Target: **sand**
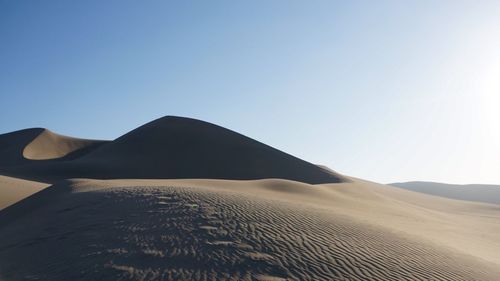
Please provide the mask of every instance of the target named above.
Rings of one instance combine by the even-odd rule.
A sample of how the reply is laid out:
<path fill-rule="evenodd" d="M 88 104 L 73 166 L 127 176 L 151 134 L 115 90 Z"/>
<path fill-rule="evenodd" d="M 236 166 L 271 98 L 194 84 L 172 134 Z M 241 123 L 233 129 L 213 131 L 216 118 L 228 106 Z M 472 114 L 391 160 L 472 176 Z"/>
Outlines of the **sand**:
<path fill-rule="evenodd" d="M 201 178 L 249 180 L 253 179 L 280 178 L 315 184 L 341 182 L 346 180 L 340 174 L 324 169 L 235 132 L 210 123 L 188 118 L 167 116 L 148 123 L 110 142 L 105 143 L 78 158 L 47 163 L 32 161 L 21 166 L 12 166 L 0 167 L 0 174 L 40 181 L 54 182 L 68 178 L 83 178 L 106 179 L 135 178 L 161 179 L 168 178 Z"/>
<path fill-rule="evenodd" d="M 23 280 L 26 276 L 47 280 L 174 280 L 469 280 L 498 280 L 500 276 L 499 231 L 500 212 L 498 206 L 478 203 L 467 203 L 424 195 L 354 179 L 351 183 L 313 185 L 277 179 L 249 181 L 193 180 L 118 180 L 100 181 L 83 179 L 62 182 L 47 189 L 13 207 L 0 212 L 0 274 L 7 280 Z"/>
<path fill-rule="evenodd" d="M 168 117 L 153 121 L 113 141 L 100 143 L 73 157 L 55 153 L 53 147 L 62 147 L 57 139 L 49 145 L 32 140 L 40 133 L 25 134 L 21 142 L 7 142 L 5 135 L 0 136 L 0 158 L 4 159 L 0 174 L 49 181 L 53 185 L 0 176 L 0 203 L 9 206 L 0 211 L 0 280 L 269 280 L 500 280 L 500 205 L 454 200 L 415 192 L 341 175 L 326 167 L 314 165 L 226 129 L 204 122 L 186 118 Z M 27 159 L 21 152 L 30 145 L 38 154 L 57 158 L 41 160 Z"/>
<path fill-rule="evenodd" d="M 49 185 L 49 184 L 31 181 L 24 180 L 3 176 L 0 175 L 0 210 L 1 210 L 31 195 L 43 189 Z"/>
<path fill-rule="evenodd" d="M 103 141 L 76 138 L 60 135 L 52 132 L 46 129 L 44 129 L 41 133 L 28 144 L 23 150 L 23 157 L 30 160 L 45 160 L 61 158 L 75 152 L 89 147 L 97 143 L 101 143 Z"/>
<path fill-rule="evenodd" d="M 45 165 L 54 161 L 69 160 L 79 157 L 105 143 L 106 141 L 76 138 L 60 135 L 43 128 L 31 128 L 0 135 L 0 169 L 15 166 L 30 165 Z"/>

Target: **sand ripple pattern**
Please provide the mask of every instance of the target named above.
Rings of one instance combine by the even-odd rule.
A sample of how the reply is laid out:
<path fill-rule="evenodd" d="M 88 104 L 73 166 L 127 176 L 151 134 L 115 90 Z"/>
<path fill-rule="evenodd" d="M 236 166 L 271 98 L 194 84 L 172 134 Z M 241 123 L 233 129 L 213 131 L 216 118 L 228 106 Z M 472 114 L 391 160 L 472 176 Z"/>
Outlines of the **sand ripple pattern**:
<path fill-rule="evenodd" d="M 0 280 L 239 280 L 500 280 L 497 269 L 445 249 L 439 249 L 430 243 L 411 239 L 384 229 L 335 214 L 326 209 L 312 209 L 278 201 L 244 197 L 239 194 L 209 192 L 199 188 L 171 187 L 126 187 L 68 194 L 11 224 L 0 229 Z"/>

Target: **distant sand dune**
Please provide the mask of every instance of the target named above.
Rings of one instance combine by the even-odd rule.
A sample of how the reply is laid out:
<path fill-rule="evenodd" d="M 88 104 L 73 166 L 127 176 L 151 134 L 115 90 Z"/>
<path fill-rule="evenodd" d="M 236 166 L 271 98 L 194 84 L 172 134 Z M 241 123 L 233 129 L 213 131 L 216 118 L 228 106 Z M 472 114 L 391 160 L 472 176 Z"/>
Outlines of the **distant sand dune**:
<path fill-rule="evenodd" d="M 100 142 L 100 141 L 68 137 L 57 134 L 45 129 L 23 149 L 23 155 L 24 157 L 31 160 L 44 160 L 60 158 L 68 155 L 69 154 Z"/>
<path fill-rule="evenodd" d="M 21 165 L 27 165 L 35 163 L 40 165 L 40 160 L 69 160 L 80 156 L 106 142 L 105 141 L 82 139 L 64 136 L 52 132 L 46 129 L 40 128 L 33 128 L 0 135 L 0 167 L 5 167 Z M 42 161 L 44 165 L 48 161 Z"/>
<path fill-rule="evenodd" d="M 495 185 L 475 184 L 461 185 L 447 184 L 431 182 L 406 182 L 402 183 L 394 183 L 390 185 L 413 191 L 420 192 L 443 197 L 455 199 L 488 203 L 496 204 L 500 204 L 500 185 Z"/>

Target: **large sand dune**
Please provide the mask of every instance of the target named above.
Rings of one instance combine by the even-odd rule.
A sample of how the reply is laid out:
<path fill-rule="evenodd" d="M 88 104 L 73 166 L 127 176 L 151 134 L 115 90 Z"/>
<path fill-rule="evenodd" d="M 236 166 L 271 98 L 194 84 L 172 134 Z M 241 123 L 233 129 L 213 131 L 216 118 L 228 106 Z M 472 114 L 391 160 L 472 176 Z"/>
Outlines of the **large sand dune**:
<path fill-rule="evenodd" d="M 68 178 L 97 178 L 101 179 L 132 178 L 206 178 L 247 180 L 251 179 L 280 178 L 310 183 L 314 184 L 340 182 L 345 180 L 341 175 L 324 169 L 232 131 L 212 124 L 194 119 L 168 116 L 156 120 L 138 128 L 111 142 L 104 144 L 92 151 L 76 159 L 46 163 L 33 163 L 21 166 L 0 168 L 0 173 L 37 180 L 52 181 Z"/>
<path fill-rule="evenodd" d="M 77 180 L 60 183 L 0 213 L 0 274 L 7 280 L 24 280 L 28 276 L 34 280 L 398 280 L 500 280 L 499 222 L 500 214 L 497 206 L 483 204 L 465 204 L 356 180 L 350 183 L 322 185 L 312 185 L 282 180 L 236 181 L 196 180 L 121 180 L 109 181 Z"/>
<path fill-rule="evenodd" d="M 0 176 L 0 210 L 0 235 L 0 281 L 32 280 L 296 280 L 500 280 L 500 206 L 496 205 L 447 199 L 343 176 L 325 167 L 317 166 L 231 131 L 206 122 L 181 117 L 165 117 L 147 124 L 111 142 L 84 142 L 34 129 L 0 135 L 0 174 L 53 182 L 52 187 L 45 183 Z"/>

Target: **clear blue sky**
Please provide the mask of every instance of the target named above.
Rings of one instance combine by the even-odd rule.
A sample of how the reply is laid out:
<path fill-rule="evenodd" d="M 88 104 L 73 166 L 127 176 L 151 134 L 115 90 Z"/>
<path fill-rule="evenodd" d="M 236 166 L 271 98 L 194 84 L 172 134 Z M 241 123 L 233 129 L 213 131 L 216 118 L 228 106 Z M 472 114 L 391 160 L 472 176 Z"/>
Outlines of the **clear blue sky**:
<path fill-rule="evenodd" d="M 31 127 L 45 127 L 59 133 L 81 137 L 112 139 L 144 123 L 165 115 L 178 115 L 198 118 L 225 126 L 312 162 L 324 164 L 345 174 L 381 182 L 428 180 L 456 183 L 500 183 L 500 1 L 195 1 L 20 1 L 0 0 L 0 133 Z"/>

